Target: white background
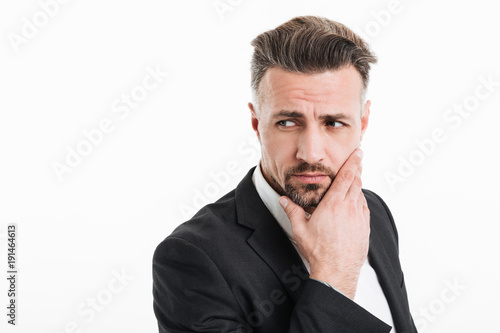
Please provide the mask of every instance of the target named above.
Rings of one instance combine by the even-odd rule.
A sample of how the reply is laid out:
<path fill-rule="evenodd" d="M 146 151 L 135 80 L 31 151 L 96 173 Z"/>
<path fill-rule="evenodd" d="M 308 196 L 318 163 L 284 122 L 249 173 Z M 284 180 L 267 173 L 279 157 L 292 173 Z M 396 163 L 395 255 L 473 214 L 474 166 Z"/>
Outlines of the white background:
<path fill-rule="evenodd" d="M 499 221 L 498 135 L 500 87 L 481 88 L 480 77 L 500 83 L 499 19 L 493 0 L 462 1 L 396 0 L 358 1 L 307 1 L 221 0 L 232 8 L 219 14 L 213 0 L 69 1 L 44 23 L 39 1 L 2 1 L 0 5 L 0 113 L 0 266 L 6 275 L 6 229 L 9 222 L 18 224 L 18 326 L 6 324 L 7 280 L 0 282 L 1 332 L 158 332 L 152 308 L 151 257 L 156 246 L 204 200 L 212 201 L 232 189 L 258 160 L 246 104 L 250 99 L 249 79 L 250 41 L 258 34 L 298 15 L 320 15 L 339 21 L 364 34 L 380 61 L 374 68 L 368 97 L 372 100 L 371 122 L 364 140 L 364 186 L 380 194 L 392 210 L 400 233 L 400 253 L 413 315 L 421 332 L 499 332 L 500 291 L 498 287 Z M 53 168 L 54 162 L 64 163 L 69 148 L 75 149 L 85 138 L 81 131 L 94 129 L 107 117 L 115 125 L 80 163 L 59 180 Z M 149 68 L 168 72 L 168 76 L 122 119 L 113 110 L 113 103 L 140 86 Z M 411 158 L 419 164 L 392 188 L 386 178 L 388 172 L 397 175 L 401 160 Z M 16 47 L 10 40 L 37 16 L 39 29 Z M 429 140 L 437 127 L 441 129 L 447 139 L 422 153 L 415 142 Z M 475 101 L 466 117 L 452 121 L 444 119 L 451 108 Z M 113 277 L 118 273 L 133 277 L 121 284 Z M 103 302 L 94 311 L 89 303 L 93 297 Z M 474 97 L 476 88 L 489 96 L 480 100 Z M 390 17 L 381 13 L 392 7 Z M 226 177 L 228 167 L 237 169 Z"/>

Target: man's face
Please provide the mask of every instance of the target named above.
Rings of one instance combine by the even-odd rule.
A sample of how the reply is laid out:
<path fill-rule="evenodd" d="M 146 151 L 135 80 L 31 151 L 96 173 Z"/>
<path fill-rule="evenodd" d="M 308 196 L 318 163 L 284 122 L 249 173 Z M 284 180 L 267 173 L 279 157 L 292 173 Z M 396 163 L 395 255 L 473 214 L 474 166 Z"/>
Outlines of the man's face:
<path fill-rule="evenodd" d="M 270 185 L 281 195 L 286 195 L 302 207 L 316 207 L 320 201 L 348 156 L 359 146 L 368 123 L 370 101 L 361 106 L 362 78 L 354 67 L 350 66 L 334 71 L 329 71 L 317 74 L 302 74 L 292 73 L 279 68 L 269 68 L 260 83 L 261 99 L 258 117 L 251 102 L 249 106 L 252 112 L 252 125 L 260 140 L 262 151 L 261 165 L 264 176 Z"/>

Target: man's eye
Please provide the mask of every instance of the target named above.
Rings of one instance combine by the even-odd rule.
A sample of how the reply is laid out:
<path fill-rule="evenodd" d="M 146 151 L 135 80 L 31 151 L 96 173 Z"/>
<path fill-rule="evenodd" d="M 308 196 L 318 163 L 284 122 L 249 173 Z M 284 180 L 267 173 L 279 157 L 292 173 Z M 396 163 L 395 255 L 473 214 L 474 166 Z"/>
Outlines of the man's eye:
<path fill-rule="evenodd" d="M 336 121 L 327 121 L 326 124 L 327 126 L 334 127 L 340 127 L 344 126 L 344 124 L 340 122 Z"/>
<path fill-rule="evenodd" d="M 291 127 L 295 125 L 296 124 L 292 121 L 288 120 L 282 120 L 277 123 L 277 124 L 284 127 Z"/>

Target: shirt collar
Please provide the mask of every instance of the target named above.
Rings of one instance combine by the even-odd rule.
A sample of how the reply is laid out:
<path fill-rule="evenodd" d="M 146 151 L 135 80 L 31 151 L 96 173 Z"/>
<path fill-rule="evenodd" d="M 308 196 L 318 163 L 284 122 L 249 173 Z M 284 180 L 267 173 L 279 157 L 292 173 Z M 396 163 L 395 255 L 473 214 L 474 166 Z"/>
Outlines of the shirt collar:
<path fill-rule="evenodd" d="M 272 188 L 264 177 L 261 170 L 260 163 L 259 163 L 254 172 L 252 176 L 252 180 L 261 199 L 270 212 L 277 221 L 284 231 L 290 240 L 291 239 L 293 241 L 291 224 L 288 217 L 282 208 L 279 203 L 279 199 L 281 196 Z"/>

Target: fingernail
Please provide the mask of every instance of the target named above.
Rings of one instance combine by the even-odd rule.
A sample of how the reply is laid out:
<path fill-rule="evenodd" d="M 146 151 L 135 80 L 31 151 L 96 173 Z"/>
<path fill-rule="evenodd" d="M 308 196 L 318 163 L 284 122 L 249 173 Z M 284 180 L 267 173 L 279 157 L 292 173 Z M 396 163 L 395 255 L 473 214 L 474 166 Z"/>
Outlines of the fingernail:
<path fill-rule="evenodd" d="M 362 150 L 361 149 L 357 149 L 356 152 L 357 155 L 361 158 L 362 158 L 364 154 Z"/>
<path fill-rule="evenodd" d="M 285 209 L 288 203 L 288 200 L 284 198 L 280 198 L 279 202 L 283 209 Z"/>

